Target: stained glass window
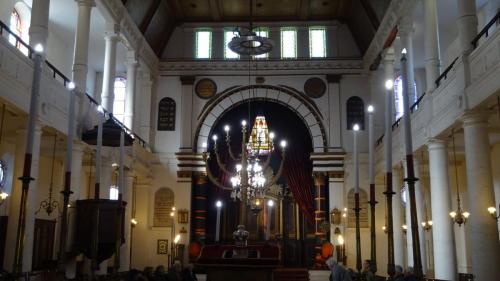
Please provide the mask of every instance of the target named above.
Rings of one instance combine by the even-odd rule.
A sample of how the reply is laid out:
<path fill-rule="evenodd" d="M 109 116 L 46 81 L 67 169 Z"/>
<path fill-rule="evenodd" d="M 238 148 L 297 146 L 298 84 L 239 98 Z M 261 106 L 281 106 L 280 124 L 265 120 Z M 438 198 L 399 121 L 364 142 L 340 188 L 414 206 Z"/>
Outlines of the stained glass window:
<path fill-rule="evenodd" d="M 230 30 L 226 30 L 225 32 L 224 30 L 224 58 L 227 59 L 238 59 L 239 57 L 239 55 L 231 50 L 228 46 L 229 42 L 231 41 L 233 37 L 235 37 L 234 31 Z"/>
<path fill-rule="evenodd" d="M 123 123 L 124 119 L 125 110 L 126 88 L 126 79 L 123 77 L 116 77 L 114 83 L 114 93 L 113 112 L 113 116 Z"/>
<path fill-rule="evenodd" d="M 281 33 L 281 57 L 284 58 L 296 58 L 297 56 L 297 33 L 296 29 L 291 27 L 286 27 L 288 28 L 282 28 Z"/>
<path fill-rule="evenodd" d="M 311 27 L 309 30 L 309 37 L 310 53 L 310 57 L 313 58 L 322 58 L 326 57 L 326 32 L 324 27 Z"/>
<path fill-rule="evenodd" d="M 211 55 L 211 46 L 212 34 L 210 30 L 197 30 L 195 34 L 196 39 L 195 52 L 195 58 L 200 59 L 210 59 Z"/>

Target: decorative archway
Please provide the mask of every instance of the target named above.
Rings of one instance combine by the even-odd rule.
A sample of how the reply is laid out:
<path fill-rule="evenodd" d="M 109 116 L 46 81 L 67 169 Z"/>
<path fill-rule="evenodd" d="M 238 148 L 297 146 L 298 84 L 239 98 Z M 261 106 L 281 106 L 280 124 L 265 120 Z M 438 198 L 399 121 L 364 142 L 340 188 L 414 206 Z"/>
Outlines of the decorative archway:
<path fill-rule="evenodd" d="M 198 117 L 198 123 L 193 144 L 193 146 L 196 152 L 202 151 L 203 143 L 208 142 L 208 137 L 213 127 L 221 117 L 228 111 L 234 107 L 248 101 L 257 100 L 273 102 L 280 104 L 288 108 L 297 114 L 302 120 L 308 129 L 312 140 L 313 148 L 313 152 L 318 153 L 322 153 L 327 151 L 327 142 L 325 130 L 323 123 L 323 116 L 314 102 L 304 94 L 290 87 L 282 85 L 275 86 L 271 85 L 250 85 L 246 86 L 237 86 L 231 87 L 213 97 L 204 107 Z"/>

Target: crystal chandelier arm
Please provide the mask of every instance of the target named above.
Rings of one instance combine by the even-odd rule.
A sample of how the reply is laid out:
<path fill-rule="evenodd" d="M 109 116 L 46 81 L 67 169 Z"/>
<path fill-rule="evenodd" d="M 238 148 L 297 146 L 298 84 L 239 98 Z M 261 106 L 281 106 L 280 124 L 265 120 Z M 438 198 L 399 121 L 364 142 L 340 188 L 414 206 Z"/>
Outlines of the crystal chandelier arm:
<path fill-rule="evenodd" d="M 285 158 L 286 155 L 284 150 L 283 149 L 282 156 L 282 160 L 280 164 L 280 166 L 275 176 L 265 185 L 263 189 L 266 190 L 267 190 L 277 182 L 280 177 L 282 173 L 284 168 Z"/>
<path fill-rule="evenodd" d="M 208 163 L 207 159 L 208 160 L 207 154 L 205 151 L 204 156 L 205 165 L 207 176 L 212 183 L 218 187 L 222 189 L 231 191 L 234 189 L 225 186 L 218 181 L 217 179 L 212 173 L 209 167 Z"/>
<path fill-rule="evenodd" d="M 231 148 L 230 141 L 230 137 L 228 133 L 226 136 L 226 143 L 230 158 L 234 161 L 240 161 L 240 159 L 236 157 Z"/>
<path fill-rule="evenodd" d="M 271 140 L 269 143 L 269 152 L 264 163 L 263 162 L 262 170 L 265 171 L 268 167 L 270 165 L 272 152 L 274 147 L 273 148 L 273 143 Z"/>

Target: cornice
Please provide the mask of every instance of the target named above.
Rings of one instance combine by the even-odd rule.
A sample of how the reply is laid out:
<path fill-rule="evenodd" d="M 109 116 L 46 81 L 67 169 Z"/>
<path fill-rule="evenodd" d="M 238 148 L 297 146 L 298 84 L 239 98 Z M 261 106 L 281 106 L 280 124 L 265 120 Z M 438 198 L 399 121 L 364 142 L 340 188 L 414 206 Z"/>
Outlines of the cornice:
<path fill-rule="evenodd" d="M 400 20 L 403 16 L 407 14 L 407 11 L 412 11 L 415 4 L 416 4 L 417 0 L 393 0 L 389 6 L 380 25 L 363 58 L 363 65 L 364 69 L 369 69 L 370 65 L 377 59 L 378 55 L 382 52 L 387 39 L 395 26 L 397 26 Z"/>
<path fill-rule="evenodd" d="M 202 72 L 206 74 L 229 73 L 241 72 L 248 76 L 249 67 L 253 71 L 257 70 L 259 74 L 265 75 L 266 71 L 270 71 L 284 73 L 310 72 L 327 74 L 334 73 L 348 73 L 359 74 L 363 72 L 362 66 L 362 59 L 333 59 L 313 60 L 307 59 L 299 60 L 262 60 L 252 61 L 249 66 L 249 62 L 244 60 L 190 60 L 168 61 L 160 61 L 159 68 L 160 75 L 196 74 L 196 72 Z"/>

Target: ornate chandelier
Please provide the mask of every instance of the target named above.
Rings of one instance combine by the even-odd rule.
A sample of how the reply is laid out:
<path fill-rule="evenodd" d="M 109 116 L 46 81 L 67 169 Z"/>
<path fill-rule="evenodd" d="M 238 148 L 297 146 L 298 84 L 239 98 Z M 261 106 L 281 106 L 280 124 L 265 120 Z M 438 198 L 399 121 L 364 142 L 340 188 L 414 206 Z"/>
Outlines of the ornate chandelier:
<path fill-rule="evenodd" d="M 458 183 L 458 173 L 457 168 L 456 153 L 455 149 L 454 132 L 452 128 L 452 138 L 453 152 L 455 171 L 455 179 L 457 194 L 457 209 L 456 213 L 455 211 L 450 212 L 450 215 L 454 222 L 458 224 L 460 228 L 461 224 L 465 224 L 467 220 L 470 215 L 470 213 L 462 210 L 461 205 L 460 195 Z"/>
<path fill-rule="evenodd" d="M 234 52 L 240 55 L 260 55 L 271 52 L 274 46 L 274 42 L 268 38 L 258 35 L 253 29 L 253 1 L 250 0 L 250 17 L 249 28 L 245 27 L 240 27 L 236 28 L 235 32 L 236 36 L 228 43 L 228 47 Z"/>
<path fill-rule="evenodd" d="M 225 140 L 230 159 L 237 163 L 233 169 L 228 169 L 226 165 L 223 163 L 219 154 L 217 141 L 218 139 L 217 135 L 213 135 L 214 147 L 213 151 L 215 156 L 216 162 L 221 171 L 230 176 L 231 186 L 226 186 L 217 179 L 212 173 L 208 165 L 208 161 L 211 155 L 206 151 L 203 152 L 203 157 L 206 167 L 207 176 L 212 183 L 218 187 L 231 192 L 231 198 L 242 201 L 240 216 L 240 224 L 245 224 L 246 218 L 246 207 L 259 203 L 264 197 L 269 188 L 275 184 L 281 175 L 284 167 L 285 155 L 286 141 L 282 140 L 280 144 L 281 148 L 282 161 L 276 174 L 269 179 L 266 179 L 264 172 L 270 166 L 272 152 L 274 151 L 274 142 L 275 136 L 273 132 L 269 132 L 265 120 L 264 116 L 257 116 L 255 123 L 248 142 L 247 141 L 247 123 L 244 119 L 241 123 L 242 127 L 242 131 L 241 153 L 237 156 L 233 152 L 231 148 L 230 127 L 227 125 L 223 127 L 226 134 Z M 206 142 L 202 145 L 206 148 Z"/>

